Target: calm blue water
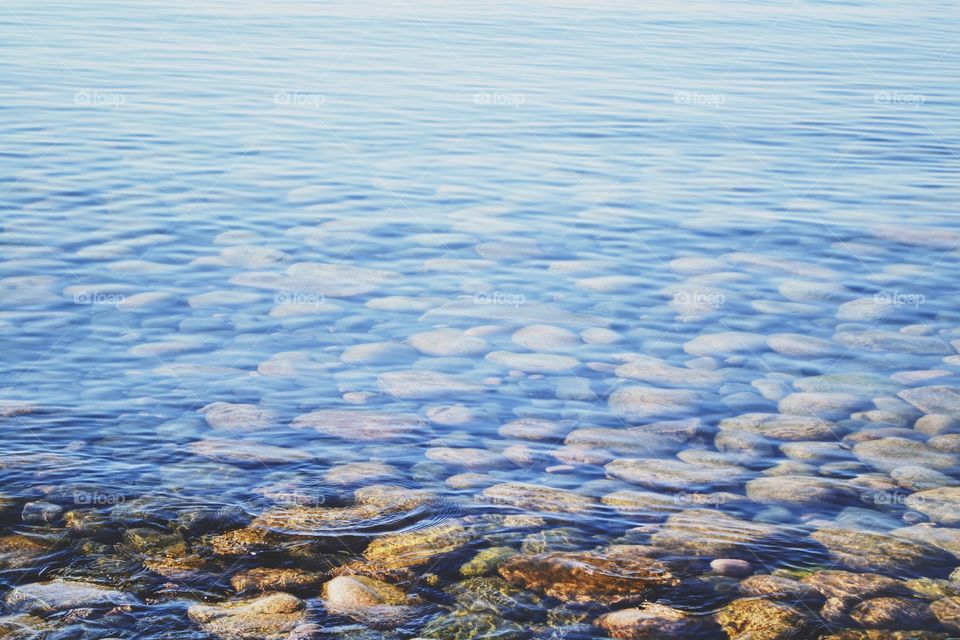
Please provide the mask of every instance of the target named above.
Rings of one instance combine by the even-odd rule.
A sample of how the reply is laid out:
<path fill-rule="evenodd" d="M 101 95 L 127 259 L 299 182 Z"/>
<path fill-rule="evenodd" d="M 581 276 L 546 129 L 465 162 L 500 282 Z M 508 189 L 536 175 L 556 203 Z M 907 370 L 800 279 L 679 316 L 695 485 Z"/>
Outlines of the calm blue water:
<path fill-rule="evenodd" d="M 677 491 L 608 479 L 603 464 L 637 452 L 560 450 L 565 435 L 590 426 L 622 430 L 674 417 L 699 416 L 702 431 L 683 448 L 714 451 L 719 420 L 753 412 L 799 412 L 784 396 L 799 391 L 843 391 L 842 408 L 820 411 L 846 434 L 875 427 L 909 429 L 922 414 L 895 395 L 914 385 L 958 386 L 958 248 L 960 65 L 954 2 L 520 2 L 6 2 L 0 6 L 0 282 L 2 479 L 4 535 L 26 535 L 51 547 L 0 576 L 6 588 L 63 576 L 119 586 L 136 595 L 135 613 L 77 619 L 43 612 L 55 638 L 208 637 L 184 613 L 189 604 L 234 598 L 227 576 L 261 562 L 251 557 L 222 562 L 203 549 L 203 535 L 238 527 L 279 502 L 277 486 L 315 504 L 349 504 L 355 486 L 383 482 L 435 491 L 443 506 L 373 524 L 389 532 L 463 518 L 471 525 L 518 509 L 491 506 L 479 488 L 513 480 L 569 489 L 594 499 L 623 489 Z M 610 395 L 628 387 L 674 388 L 696 384 L 652 374 L 641 380 L 614 369 L 643 355 L 714 375 L 694 400 L 644 413 L 618 410 Z M 904 518 L 903 490 L 888 500 L 794 506 L 781 526 L 797 535 L 763 566 L 807 566 L 825 561 L 802 527 L 852 505 Z M 183 580 L 152 573 L 121 531 L 138 526 L 174 533 L 211 563 Z M 608 543 L 643 521 L 598 504 L 588 514 L 564 519 L 581 549 Z M 845 482 L 883 472 L 851 454 L 849 440 L 833 458 L 808 460 L 815 474 Z M 371 413 L 406 416 L 416 427 L 394 440 L 354 438 Z M 560 430 L 534 442 L 502 435 L 500 426 L 526 416 L 556 421 Z M 785 459 L 779 448 L 736 455 L 749 473 L 725 489 L 743 495 L 745 482 Z M 391 465 L 382 475 L 337 484 L 326 473 L 343 464 L 372 461 Z M 343 429 L 295 428 L 294 418 L 319 410 L 352 411 Z M 212 425 L 209 404 L 256 404 L 258 418 Z M 802 384 L 815 375 L 865 373 L 884 378 L 884 385 Z M 700 334 L 749 332 L 735 348 L 683 348 Z M 325 614 L 314 589 L 311 613 L 331 637 L 347 637 L 346 619 Z M 769 346 L 776 333 L 818 337 L 814 354 Z M 104 518 L 90 531 L 75 526 L 71 511 Z M 435 452 L 440 447 L 486 449 L 493 462 L 469 454 Z M 447 478 L 466 471 L 487 474 L 466 488 Z M 413 623 L 399 632 L 350 637 L 413 637 Z M 439 595 L 419 622 L 441 616 Z M 555 637 L 606 637 L 596 628 Z M 765 505 L 731 511 L 750 519 Z M 211 525 L 185 526 L 199 511 Z M 527 532 L 505 534 L 517 547 Z"/>

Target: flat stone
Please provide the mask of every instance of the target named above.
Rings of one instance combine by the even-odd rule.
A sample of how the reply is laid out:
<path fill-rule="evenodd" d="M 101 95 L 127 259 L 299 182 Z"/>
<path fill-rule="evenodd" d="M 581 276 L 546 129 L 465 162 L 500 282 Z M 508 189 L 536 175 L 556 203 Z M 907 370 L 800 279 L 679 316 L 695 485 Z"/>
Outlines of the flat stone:
<path fill-rule="evenodd" d="M 834 373 L 800 378 L 793 383 L 796 390 L 804 392 L 831 393 L 847 393 L 863 397 L 889 396 L 900 390 L 901 386 L 895 383 L 885 376 L 868 373 Z"/>
<path fill-rule="evenodd" d="M 807 441 L 834 438 L 840 430 L 834 422 L 817 417 L 777 414 L 769 413 L 750 413 L 721 420 L 718 427 L 722 430 L 727 430 L 759 433 L 765 437 L 776 440 L 801 441 Z"/>
<path fill-rule="evenodd" d="M 86 608 L 101 609 L 125 605 L 134 605 L 138 602 L 136 598 L 129 594 L 97 584 L 86 582 L 58 579 L 47 582 L 26 584 L 14 587 L 5 597 L 6 604 L 13 611 L 48 613 Z"/>
<path fill-rule="evenodd" d="M 564 421 L 556 421 L 538 418 L 522 418 L 502 425 L 498 431 L 499 435 L 505 438 L 510 438 L 535 441 L 560 439 L 569 432 L 572 423 Z"/>
<path fill-rule="evenodd" d="M 713 371 L 700 371 L 671 365 L 663 360 L 650 356 L 634 355 L 630 361 L 616 368 L 615 372 L 617 376 L 656 385 L 689 388 L 710 388 L 720 384 L 725 380 L 723 375 Z"/>
<path fill-rule="evenodd" d="M 955 419 L 960 417 L 960 389 L 948 386 L 930 386 L 904 390 L 897 394 L 902 399 L 927 414 L 935 414 L 948 416 Z"/>
<path fill-rule="evenodd" d="M 311 428 L 322 434 L 348 440 L 359 441 L 399 440 L 407 438 L 424 426 L 421 420 L 415 413 L 396 413 L 356 410 L 320 410 L 298 416 L 293 420 L 292 427 L 297 429 Z"/>
<path fill-rule="evenodd" d="M 472 448 L 434 447 L 427 450 L 425 454 L 428 459 L 447 465 L 458 466 L 476 470 L 504 468 L 508 468 L 512 466 L 511 462 L 501 454 L 486 449 Z"/>
<path fill-rule="evenodd" d="M 465 319 L 506 322 L 526 326 L 534 324 L 556 324 L 598 326 L 607 326 L 611 322 L 606 318 L 575 313 L 547 305 L 527 301 L 518 297 L 507 300 L 508 304 L 496 304 L 492 297 L 489 303 L 482 299 L 476 300 L 472 298 L 455 301 L 430 310 L 421 317 L 422 321 L 436 321 L 440 319 Z"/>
<path fill-rule="evenodd" d="M 762 335 L 753 333 L 732 331 L 709 334 L 703 334 L 685 343 L 682 349 L 687 353 L 694 356 L 712 356 L 722 358 L 737 355 L 755 355 L 767 350 L 767 338 Z"/>
<path fill-rule="evenodd" d="M 417 399 L 460 394 L 481 392 L 484 388 L 482 385 L 460 379 L 445 373 L 423 370 L 412 370 L 383 373 L 378 378 L 378 386 L 381 392 L 390 396 L 403 399 Z"/>
<path fill-rule="evenodd" d="M 340 356 L 341 361 L 347 364 L 352 364 L 368 366 L 377 366 L 409 362 L 416 358 L 416 351 L 406 344 L 392 341 L 380 341 L 350 346 L 345 349 Z"/>
<path fill-rule="evenodd" d="M 255 599 L 212 605 L 197 604 L 190 607 L 187 612 L 189 618 L 200 626 L 208 633 L 223 640 L 282 640 L 299 625 L 306 621 L 307 614 L 304 602 L 294 596 L 284 593 L 275 593 Z"/>
<path fill-rule="evenodd" d="M 897 313 L 898 308 L 891 299 L 875 296 L 869 296 L 848 301 L 840 305 L 836 314 L 837 319 L 846 322 L 873 322 L 885 319 Z"/>
<path fill-rule="evenodd" d="M 600 427 L 587 427 L 571 431 L 563 442 L 569 446 L 585 446 L 606 450 L 615 453 L 640 457 L 656 457 L 674 454 L 683 443 L 673 438 L 635 429 L 620 429 Z"/>
<path fill-rule="evenodd" d="M 531 351 L 544 352 L 554 352 L 567 350 L 577 346 L 580 342 L 580 338 L 570 330 L 553 325 L 541 324 L 536 324 L 519 329 L 511 335 L 512 342 Z"/>
<path fill-rule="evenodd" d="M 855 498 L 856 494 L 851 488 L 838 481 L 812 476 L 786 476 L 760 477 L 746 483 L 747 496 L 753 501 L 763 504 L 808 505 L 818 505 L 836 503 Z"/>
<path fill-rule="evenodd" d="M 925 355 L 951 355 L 955 353 L 951 347 L 941 339 L 933 337 L 911 335 L 893 331 L 854 331 L 840 332 L 834 335 L 833 339 L 848 348 L 853 349 L 860 349 L 869 351 Z"/>
<path fill-rule="evenodd" d="M 814 278 L 824 280 L 838 280 L 841 274 L 834 270 L 805 261 L 791 260 L 775 256 L 744 252 L 726 253 L 721 257 L 730 263 L 738 265 L 754 270 L 766 273 L 771 272 L 784 272 L 807 278 Z"/>
<path fill-rule="evenodd" d="M 960 487 L 943 487 L 919 492 L 907 497 L 905 503 L 908 508 L 918 511 L 928 516 L 933 520 L 941 524 L 953 526 L 960 525 Z"/>
<path fill-rule="evenodd" d="M 697 491 L 716 486 L 730 485 L 738 483 L 746 473 L 746 469 L 736 466 L 699 466 L 672 459 L 645 458 L 629 459 L 616 459 L 605 466 L 606 473 L 613 477 L 630 483 L 648 487 L 678 490 Z"/>
<path fill-rule="evenodd" d="M 316 459 L 314 455 L 297 449 L 264 444 L 259 442 L 218 438 L 210 438 L 190 443 L 187 447 L 192 453 L 214 461 L 235 464 L 253 464 L 274 465 L 312 461 Z"/>
<path fill-rule="evenodd" d="M 912 491 L 924 491 L 937 488 L 957 486 L 960 482 L 948 475 L 935 470 L 920 466 L 910 465 L 893 469 L 890 473 L 891 478 L 900 486 Z"/>
<path fill-rule="evenodd" d="M 925 443 L 898 437 L 891 437 L 860 442 L 853 447 L 853 454 L 864 463 L 880 471 L 889 473 L 897 468 L 909 465 L 921 466 L 925 468 L 945 471 L 956 470 L 958 463 L 957 456 L 937 450 Z"/>
<path fill-rule="evenodd" d="M 214 429 L 227 431 L 244 432 L 255 431 L 269 428 L 278 424 L 278 418 L 273 412 L 261 408 L 257 405 L 251 404 L 238 404 L 226 402 L 217 402 L 206 405 L 198 411 L 203 414 L 209 426 Z"/>
<path fill-rule="evenodd" d="M 651 537 L 651 544 L 673 553 L 699 557 L 720 557 L 753 560 L 762 548 L 774 546 L 780 534 L 779 526 L 751 521 L 711 509 L 690 509 L 679 513 L 670 515 Z"/>
<path fill-rule="evenodd" d="M 230 279 L 231 284 L 296 293 L 300 295 L 313 295 L 335 297 L 354 297 L 371 292 L 390 282 L 395 283 L 400 279 L 400 275 L 394 272 L 364 268 L 340 264 L 329 264 L 304 262 L 291 265 L 285 275 L 274 272 L 246 272 L 237 275 Z"/>
<path fill-rule="evenodd" d="M 767 343 L 770 349 L 782 355 L 793 357 L 809 357 L 816 358 L 833 356 L 839 352 L 835 343 L 827 340 L 801 334 L 782 333 L 772 335 L 768 338 Z"/>
<path fill-rule="evenodd" d="M 383 462 L 371 461 L 369 462 L 358 462 L 339 465 L 330 469 L 323 477 L 326 482 L 337 485 L 345 485 L 375 482 L 398 478 L 401 474 L 398 468 Z"/>
<path fill-rule="evenodd" d="M 494 351 L 486 355 L 486 360 L 510 369 L 531 373 L 563 373 L 571 371 L 580 366 L 579 361 L 569 356 L 544 353 L 517 353 L 505 351 Z"/>
<path fill-rule="evenodd" d="M 414 334 L 407 339 L 408 344 L 421 353 L 432 356 L 451 357 L 471 356 L 486 352 L 490 345 L 484 338 L 468 335 L 461 331 L 454 329 L 445 328 Z"/>
<path fill-rule="evenodd" d="M 639 387 L 635 386 L 617 389 L 610 395 L 608 403 L 612 411 L 617 415 L 626 420 L 642 420 L 654 418 L 675 417 L 682 417 L 695 412 L 702 401 L 701 396 L 695 392 L 684 390 L 661 389 L 648 387 Z"/>
<path fill-rule="evenodd" d="M 913 526 L 897 528 L 890 532 L 894 535 L 932 545 L 950 553 L 955 557 L 960 558 L 960 529 L 949 527 L 936 526 L 930 523 L 920 523 Z"/>
<path fill-rule="evenodd" d="M 842 393 L 814 392 L 799 392 L 785 396 L 778 404 L 779 411 L 784 414 L 821 417 L 825 419 L 840 420 L 848 418 L 851 414 L 864 406 L 865 402 L 862 398 L 852 394 Z"/>

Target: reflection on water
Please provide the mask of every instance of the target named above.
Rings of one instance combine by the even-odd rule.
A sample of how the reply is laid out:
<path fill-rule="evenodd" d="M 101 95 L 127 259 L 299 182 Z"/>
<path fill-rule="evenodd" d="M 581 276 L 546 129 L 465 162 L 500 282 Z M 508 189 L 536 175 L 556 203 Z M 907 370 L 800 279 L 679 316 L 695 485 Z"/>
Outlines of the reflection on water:
<path fill-rule="evenodd" d="M 945 637 L 960 630 L 960 559 L 960 320 L 957 307 L 957 55 L 951 3 L 700 2 L 688 3 L 440 3 L 14 2 L 4 5 L 0 169 L 0 329 L 3 333 L 0 576 L 7 638 L 262 638 Z M 867 627 L 905 635 L 864 635 Z"/>

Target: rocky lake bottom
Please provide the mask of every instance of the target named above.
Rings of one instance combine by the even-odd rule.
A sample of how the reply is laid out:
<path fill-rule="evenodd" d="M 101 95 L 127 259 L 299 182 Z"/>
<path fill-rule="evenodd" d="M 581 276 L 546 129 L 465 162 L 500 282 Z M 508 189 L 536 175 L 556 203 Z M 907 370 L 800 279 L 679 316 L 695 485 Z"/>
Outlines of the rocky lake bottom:
<path fill-rule="evenodd" d="M 11 2 L 0 30 L 14 62 L 0 65 L 16 92 L 0 109 L 0 333 L 0 637 L 27 640 L 600 640 L 943 640 L 960 637 L 960 252 L 955 107 L 960 101 L 950 3 L 922 2 L 903 13 L 894 3 L 691 3 L 687 6 L 565 3 L 377 3 L 210 3 Z"/>

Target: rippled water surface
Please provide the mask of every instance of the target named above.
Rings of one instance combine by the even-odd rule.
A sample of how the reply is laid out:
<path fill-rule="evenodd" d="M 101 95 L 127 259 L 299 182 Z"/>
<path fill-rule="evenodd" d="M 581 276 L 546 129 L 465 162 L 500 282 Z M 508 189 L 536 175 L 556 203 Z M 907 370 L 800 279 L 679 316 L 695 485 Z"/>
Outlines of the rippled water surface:
<path fill-rule="evenodd" d="M 960 627 L 960 458 L 960 315 L 958 307 L 960 54 L 956 2 L 697 1 L 684 3 L 550 2 L 34 2 L 0 2 L 0 330 L 3 336 L 0 376 L 0 574 L 3 638 L 770 638 L 946 638 Z"/>

